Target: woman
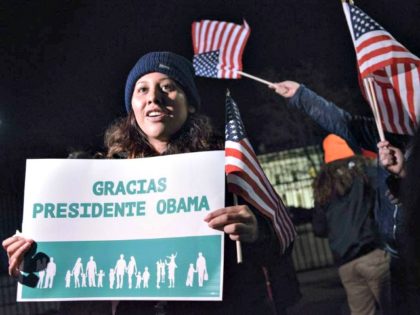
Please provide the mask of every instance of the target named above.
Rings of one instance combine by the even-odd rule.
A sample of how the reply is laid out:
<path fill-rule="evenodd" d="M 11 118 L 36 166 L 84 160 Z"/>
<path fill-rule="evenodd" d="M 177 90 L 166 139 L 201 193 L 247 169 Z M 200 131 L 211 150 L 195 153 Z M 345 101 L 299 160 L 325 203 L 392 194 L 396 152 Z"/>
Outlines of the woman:
<path fill-rule="evenodd" d="M 75 288 L 81 287 L 80 286 L 80 284 L 79 275 L 83 274 L 83 265 L 80 257 L 78 258 L 77 258 L 76 262 L 72 270 L 72 273 L 74 277 L 74 282 Z M 10 274 L 10 270 L 9 268 L 9 272 Z M 9 261 L 10 263 L 10 258 Z"/>
<path fill-rule="evenodd" d="M 127 117 L 120 119 L 109 128 L 104 138 L 107 149 L 106 158 L 137 158 L 189 152 L 223 149 L 222 141 L 215 134 L 207 118 L 199 114 L 200 98 L 194 80 L 194 69 L 188 60 L 178 55 L 168 52 L 152 52 L 140 58 L 128 75 L 125 90 L 125 106 L 128 113 Z M 229 236 L 225 243 L 224 290 L 223 302 L 150 302 L 128 301 L 120 302 L 116 310 L 116 314 L 167 314 L 227 314 L 270 314 L 273 305 L 267 303 L 266 281 L 262 271 L 262 261 L 266 265 L 272 261 L 272 285 L 279 313 L 287 305 L 294 303 L 299 295 L 297 283 L 289 255 L 280 257 L 278 244 L 271 226 L 267 220 L 251 210 L 249 206 L 242 204 L 215 210 L 208 214 L 205 220 L 211 228 L 223 231 Z M 24 254 L 30 247 L 33 241 L 15 235 L 2 243 L 9 256 L 9 273 L 15 276 L 19 275 L 19 266 Z M 62 313 L 74 314 L 78 313 L 103 314 L 110 311 L 110 303 L 100 302 L 91 303 L 76 302 L 63 304 Z M 235 243 L 228 239 L 243 242 L 245 263 L 237 266 L 235 258 Z"/>

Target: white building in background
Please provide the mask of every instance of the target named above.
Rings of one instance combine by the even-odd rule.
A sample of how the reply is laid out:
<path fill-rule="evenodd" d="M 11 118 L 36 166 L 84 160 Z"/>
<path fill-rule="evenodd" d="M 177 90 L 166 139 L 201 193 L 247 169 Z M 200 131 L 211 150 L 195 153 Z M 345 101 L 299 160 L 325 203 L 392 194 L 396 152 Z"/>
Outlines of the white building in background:
<path fill-rule="evenodd" d="M 321 146 L 308 146 L 310 147 L 300 148 L 261 155 L 258 156 L 259 161 L 266 175 L 273 186 L 281 197 L 286 206 L 291 207 L 307 208 L 309 209 L 314 207 L 314 198 L 313 194 L 312 183 L 323 163 L 323 152 Z M 298 236 L 295 241 L 292 255 L 296 271 L 312 269 L 333 265 L 333 258 L 326 238 L 319 238 L 314 236 L 311 223 L 307 223 L 296 226 Z"/>

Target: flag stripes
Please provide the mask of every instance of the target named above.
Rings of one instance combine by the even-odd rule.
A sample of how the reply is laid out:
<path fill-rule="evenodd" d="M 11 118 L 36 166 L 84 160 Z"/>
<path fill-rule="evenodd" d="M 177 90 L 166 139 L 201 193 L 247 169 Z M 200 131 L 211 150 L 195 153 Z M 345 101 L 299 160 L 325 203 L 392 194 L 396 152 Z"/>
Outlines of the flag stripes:
<path fill-rule="evenodd" d="M 420 76 L 419 71 L 420 59 L 409 51 L 381 26 L 355 5 L 343 2 L 343 8 L 355 48 L 360 78 L 362 80 L 369 77 L 373 78 L 373 86 L 378 105 L 380 120 L 385 130 L 392 133 L 405 134 L 414 134 L 420 118 Z M 365 86 L 361 85 L 362 91 L 365 96 L 370 94 L 365 91 Z"/>
<path fill-rule="evenodd" d="M 240 25 L 223 21 L 203 20 L 198 22 L 193 22 L 192 27 L 192 32 L 194 55 L 193 63 L 196 70 L 197 75 L 209 77 L 226 78 L 240 78 L 240 75 L 235 71 L 242 70 L 242 54 L 250 33 L 250 28 L 244 20 L 244 25 Z M 218 62 L 211 65 L 218 71 L 209 73 L 197 71 L 202 65 L 201 57 L 208 53 L 219 51 Z M 213 73 L 217 73 L 215 77 Z"/>
<path fill-rule="evenodd" d="M 262 207 L 269 207 L 253 193 L 253 187 L 241 178 L 232 174 L 230 183 L 228 187 L 231 192 L 237 195 L 241 196 L 248 202 L 257 209 L 259 209 Z M 275 214 L 267 211 L 264 215 L 270 219 L 274 226 L 274 230 L 280 242 L 281 252 L 284 252 L 287 248 L 289 244 L 293 241 L 295 235 L 294 233 L 292 238 L 291 236 L 281 229 L 279 222 Z"/>
<path fill-rule="evenodd" d="M 402 65 L 391 65 L 384 68 L 384 70 L 378 71 L 372 74 L 373 79 L 373 84 L 377 101 L 381 105 L 378 109 L 385 130 L 400 134 L 413 134 L 415 130 L 414 120 L 416 116 L 420 118 L 419 114 L 411 115 L 412 109 L 412 105 L 415 101 L 413 95 L 411 103 L 408 99 L 407 89 L 411 88 L 409 83 L 406 89 L 400 89 L 399 86 L 406 86 L 406 79 L 407 73 L 399 72 L 398 68 Z"/>
<path fill-rule="evenodd" d="M 401 63 L 412 62 L 413 58 L 418 58 L 409 52 L 405 47 L 400 44 L 391 36 L 387 32 L 381 31 L 373 31 L 363 35 L 354 41 L 358 62 L 359 68 L 362 78 L 373 72 L 393 63 Z"/>
<path fill-rule="evenodd" d="M 231 97 L 227 94 L 226 101 L 226 113 L 227 117 L 226 128 L 225 157 L 225 169 L 227 176 L 227 186 L 229 191 L 240 196 L 257 209 L 265 216 L 271 220 L 282 250 L 284 252 L 297 235 L 286 208 L 282 202 L 279 196 L 270 183 L 260 165 L 256 155 L 250 143 L 245 134 L 244 126 L 240 117 L 239 110 Z"/>

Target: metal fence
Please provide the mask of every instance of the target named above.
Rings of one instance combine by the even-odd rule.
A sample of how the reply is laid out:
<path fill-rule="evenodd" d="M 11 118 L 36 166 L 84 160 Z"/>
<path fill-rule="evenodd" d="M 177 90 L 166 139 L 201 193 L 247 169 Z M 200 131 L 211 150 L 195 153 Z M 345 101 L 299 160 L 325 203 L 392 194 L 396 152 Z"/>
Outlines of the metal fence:
<path fill-rule="evenodd" d="M 319 146 L 309 147 L 274 153 L 259 156 L 260 162 L 269 179 L 287 206 L 294 207 L 313 208 L 313 195 L 311 185 L 314 178 L 322 163 L 322 151 Z M 301 271 L 331 266 L 333 261 L 327 240 L 315 237 L 312 230 L 312 226 L 309 222 L 295 226 L 298 233 L 294 246 L 292 255 L 296 271 Z M 1 249 L 0 258 L 1 265 L 0 280 L 0 315 L 22 315 L 53 314 L 59 309 L 59 303 L 55 302 L 35 303 L 16 303 L 16 282 L 7 275 L 7 260 L 6 253 Z M 2 240 L 11 235 L 20 227 L 22 218 L 21 208 L 23 204 L 21 197 L 18 193 L 8 193 L 0 192 L 0 239 Z"/>
<path fill-rule="evenodd" d="M 301 148 L 258 156 L 262 167 L 268 178 L 286 205 L 290 207 L 294 207 L 310 209 L 314 206 L 312 183 L 323 162 L 323 153 L 320 146 L 312 146 Z M 311 223 L 307 223 L 296 225 L 298 235 L 295 242 L 292 255 L 296 271 L 300 271 L 325 267 L 333 265 L 333 258 L 328 243 L 327 239 L 316 237 L 313 232 Z"/>

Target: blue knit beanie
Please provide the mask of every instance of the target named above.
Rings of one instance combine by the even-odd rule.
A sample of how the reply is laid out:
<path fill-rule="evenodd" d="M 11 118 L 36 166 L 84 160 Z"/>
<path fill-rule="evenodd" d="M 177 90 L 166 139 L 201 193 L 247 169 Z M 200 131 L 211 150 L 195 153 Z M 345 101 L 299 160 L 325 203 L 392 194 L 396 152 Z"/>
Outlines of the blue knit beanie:
<path fill-rule="evenodd" d="M 189 105 L 194 106 L 197 110 L 200 105 L 200 98 L 194 79 L 194 69 L 190 61 L 179 55 L 169 52 L 150 52 L 140 58 L 131 70 L 126 81 L 125 92 L 125 106 L 128 113 L 131 108 L 131 101 L 135 84 L 139 78 L 148 73 L 157 72 L 165 74 L 176 81 L 181 87 L 186 94 Z"/>

